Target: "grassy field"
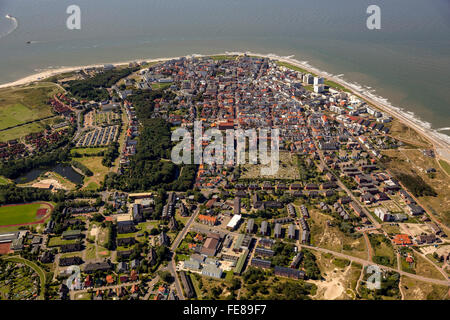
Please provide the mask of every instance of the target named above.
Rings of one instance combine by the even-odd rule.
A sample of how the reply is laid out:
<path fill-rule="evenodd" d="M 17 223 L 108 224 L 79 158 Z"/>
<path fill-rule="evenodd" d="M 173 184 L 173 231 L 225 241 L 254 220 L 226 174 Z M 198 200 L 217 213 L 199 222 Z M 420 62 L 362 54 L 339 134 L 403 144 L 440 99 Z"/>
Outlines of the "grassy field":
<path fill-rule="evenodd" d="M 413 145 L 424 147 L 431 147 L 431 144 L 424 138 L 411 128 L 405 125 L 398 120 L 394 119 L 391 126 L 390 131 L 391 136 L 398 139 L 403 142 Z"/>
<path fill-rule="evenodd" d="M 410 278 L 406 276 L 402 276 L 401 285 L 402 291 L 406 300 L 438 300 L 449 299 L 449 292 L 447 286 L 436 285 Z"/>
<path fill-rule="evenodd" d="M 0 207 L 0 226 L 5 225 L 23 224 L 33 222 L 37 220 L 36 213 L 37 209 L 41 208 L 49 208 L 48 205 L 44 205 L 37 203 L 32 203 L 34 204 L 29 204 L 13 206 L 4 206 Z"/>
<path fill-rule="evenodd" d="M 436 160 L 426 156 L 419 150 L 391 150 L 383 152 L 391 157 L 390 161 L 386 164 L 388 169 L 392 172 L 398 172 L 407 174 L 420 176 L 426 183 L 432 187 L 437 194 L 436 197 L 427 196 L 418 198 L 420 203 L 442 222 L 448 226 L 450 225 L 450 178 L 440 167 Z M 427 174 L 425 170 L 429 168 L 435 168 L 436 172 L 431 175 Z"/>
<path fill-rule="evenodd" d="M 74 148 L 70 151 L 72 155 L 75 153 L 77 153 L 83 155 L 87 155 L 96 154 L 103 151 L 105 151 L 108 149 L 105 147 L 94 147 L 92 148 Z"/>
<path fill-rule="evenodd" d="M 15 139 L 19 139 L 31 133 L 40 132 L 44 130 L 47 124 L 52 125 L 55 119 L 59 118 L 52 118 L 46 120 L 35 122 L 6 130 L 4 131 L 0 131 L 0 140 L 5 142 L 9 140 Z"/>
<path fill-rule="evenodd" d="M 156 90 L 169 88 L 172 84 L 172 82 L 168 83 L 152 83 L 151 86 L 153 90 Z"/>
<path fill-rule="evenodd" d="M 62 90 L 57 85 L 46 83 L 24 87 L 6 88 L 0 89 L 0 129 L 3 129 L 30 121 L 47 117 L 52 115 L 52 109 L 48 102 L 49 98 Z"/>
<path fill-rule="evenodd" d="M 327 225 L 327 220 L 334 221 L 333 217 L 321 213 L 316 209 L 310 209 L 309 211 L 312 218 L 307 221 L 310 225 L 311 235 L 311 245 L 316 246 L 335 251 L 340 252 L 360 258 L 367 259 L 367 251 L 364 238 L 361 236 L 356 239 L 341 232 L 337 226 L 332 227 Z"/>
<path fill-rule="evenodd" d="M 285 179 L 289 180 L 296 179 L 300 179 L 297 164 L 297 159 L 294 154 L 293 156 L 290 152 L 279 152 L 279 169 L 275 175 L 268 175 L 261 178 L 261 168 L 268 168 L 271 164 L 264 165 L 260 164 L 254 165 L 248 163 L 242 166 L 243 170 L 241 174 L 241 179 Z M 248 159 L 248 154 L 246 154 L 246 159 Z"/>
<path fill-rule="evenodd" d="M 385 236 L 381 234 L 369 234 L 369 237 L 373 251 L 373 261 L 376 263 L 392 267 L 396 267 L 396 262 L 397 260 L 396 255 L 392 246 L 389 239 L 385 238 Z"/>
<path fill-rule="evenodd" d="M 60 237 L 51 237 L 49 241 L 47 246 L 49 247 L 53 247 L 63 245 L 70 244 L 74 244 L 79 242 L 80 241 L 76 239 L 70 240 L 64 240 Z"/>
<path fill-rule="evenodd" d="M 102 157 L 84 157 L 82 158 L 77 158 L 77 161 L 83 164 L 93 172 L 93 176 L 85 177 L 84 182 L 84 188 L 91 190 L 96 187 L 100 185 L 106 175 L 110 169 L 102 165 Z"/>

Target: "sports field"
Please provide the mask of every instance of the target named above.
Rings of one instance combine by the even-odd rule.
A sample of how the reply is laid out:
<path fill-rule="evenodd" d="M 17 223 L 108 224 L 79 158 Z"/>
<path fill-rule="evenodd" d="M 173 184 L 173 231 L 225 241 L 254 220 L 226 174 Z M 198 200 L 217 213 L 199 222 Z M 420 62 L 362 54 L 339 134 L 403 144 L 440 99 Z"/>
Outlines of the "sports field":
<path fill-rule="evenodd" d="M 0 227 L 5 226 L 21 225 L 37 223 L 43 222 L 44 217 L 48 215 L 53 207 L 50 203 L 31 203 L 30 204 L 16 205 L 8 205 L 0 207 Z M 42 210 L 39 211 L 40 215 L 36 215 L 39 209 L 47 209 L 47 214 L 42 215 Z"/>

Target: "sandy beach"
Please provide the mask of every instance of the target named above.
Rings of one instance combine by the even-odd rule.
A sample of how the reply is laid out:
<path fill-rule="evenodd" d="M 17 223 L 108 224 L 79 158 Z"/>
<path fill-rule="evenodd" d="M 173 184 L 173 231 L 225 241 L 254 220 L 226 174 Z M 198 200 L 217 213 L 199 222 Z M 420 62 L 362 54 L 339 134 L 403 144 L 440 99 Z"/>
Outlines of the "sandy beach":
<path fill-rule="evenodd" d="M 357 84 L 350 83 L 339 77 L 318 69 L 312 66 L 307 62 L 300 61 L 290 56 L 284 57 L 273 54 L 263 54 L 251 52 L 223 52 L 221 53 L 204 55 L 200 54 L 190 55 L 200 57 L 219 55 L 244 55 L 244 54 L 264 57 L 288 63 L 318 75 L 341 85 L 366 101 L 412 128 L 422 135 L 433 144 L 437 156 L 450 162 L 450 137 L 429 128 L 429 124 L 423 122 L 399 108 L 392 106 L 386 99 L 376 96 L 370 91 Z M 102 67 L 106 64 L 111 64 L 117 66 L 121 66 L 126 65 L 132 62 L 158 62 L 181 58 L 179 57 L 164 57 L 166 58 L 143 59 L 136 59 L 123 62 L 107 63 L 51 69 L 28 76 L 13 82 L 0 85 L 1 88 L 24 85 L 45 79 L 58 74 L 70 72 L 88 68 L 95 68 Z"/>

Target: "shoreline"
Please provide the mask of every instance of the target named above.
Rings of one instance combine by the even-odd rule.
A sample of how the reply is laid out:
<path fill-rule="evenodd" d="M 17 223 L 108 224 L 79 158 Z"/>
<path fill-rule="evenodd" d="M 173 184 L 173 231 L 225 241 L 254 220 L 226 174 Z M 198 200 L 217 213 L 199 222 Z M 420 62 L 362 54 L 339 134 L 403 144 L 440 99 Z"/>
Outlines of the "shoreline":
<path fill-rule="evenodd" d="M 273 54 L 262 54 L 246 51 L 248 52 L 225 52 L 205 55 L 201 54 L 186 55 L 185 57 L 204 57 L 218 55 L 244 55 L 244 54 L 262 57 L 280 61 L 293 65 L 337 83 L 371 104 L 395 118 L 407 126 L 413 128 L 433 145 L 435 150 L 436 156 L 450 162 L 450 136 L 438 132 L 431 128 L 431 124 L 416 118 L 413 113 L 398 107 L 393 106 L 387 99 L 376 95 L 372 93 L 373 89 L 369 87 L 364 87 L 360 84 L 348 82 L 340 77 L 340 75 L 334 75 L 311 66 L 307 61 L 300 61 L 290 56 L 280 56 Z M 101 63 L 88 65 L 69 67 L 63 67 L 55 69 L 51 69 L 33 74 L 15 81 L 0 85 L 0 89 L 5 88 L 30 84 L 30 83 L 43 80 L 52 76 L 67 72 L 71 72 L 87 68 L 97 68 L 102 67 L 106 64 L 111 64 L 115 66 L 122 66 L 134 62 L 161 62 L 181 58 L 181 56 L 176 57 L 172 57 L 149 59 L 135 59 L 126 61 L 111 63 Z"/>

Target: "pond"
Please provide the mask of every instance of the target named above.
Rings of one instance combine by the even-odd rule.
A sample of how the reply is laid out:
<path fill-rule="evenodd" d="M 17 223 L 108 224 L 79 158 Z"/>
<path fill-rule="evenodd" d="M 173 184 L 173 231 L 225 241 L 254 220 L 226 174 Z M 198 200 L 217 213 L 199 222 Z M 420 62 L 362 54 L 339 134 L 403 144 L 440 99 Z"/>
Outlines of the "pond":
<path fill-rule="evenodd" d="M 15 179 L 15 183 L 27 183 L 35 180 L 43 173 L 50 171 L 54 172 L 60 175 L 70 181 L 76 184 L 82 184 L 83 182 L 84 176 L 75 171 L 71 166 L 59 164 L 55 166 L 50 168 L 38 168 L 34 169 L 23 175 Z"/>

